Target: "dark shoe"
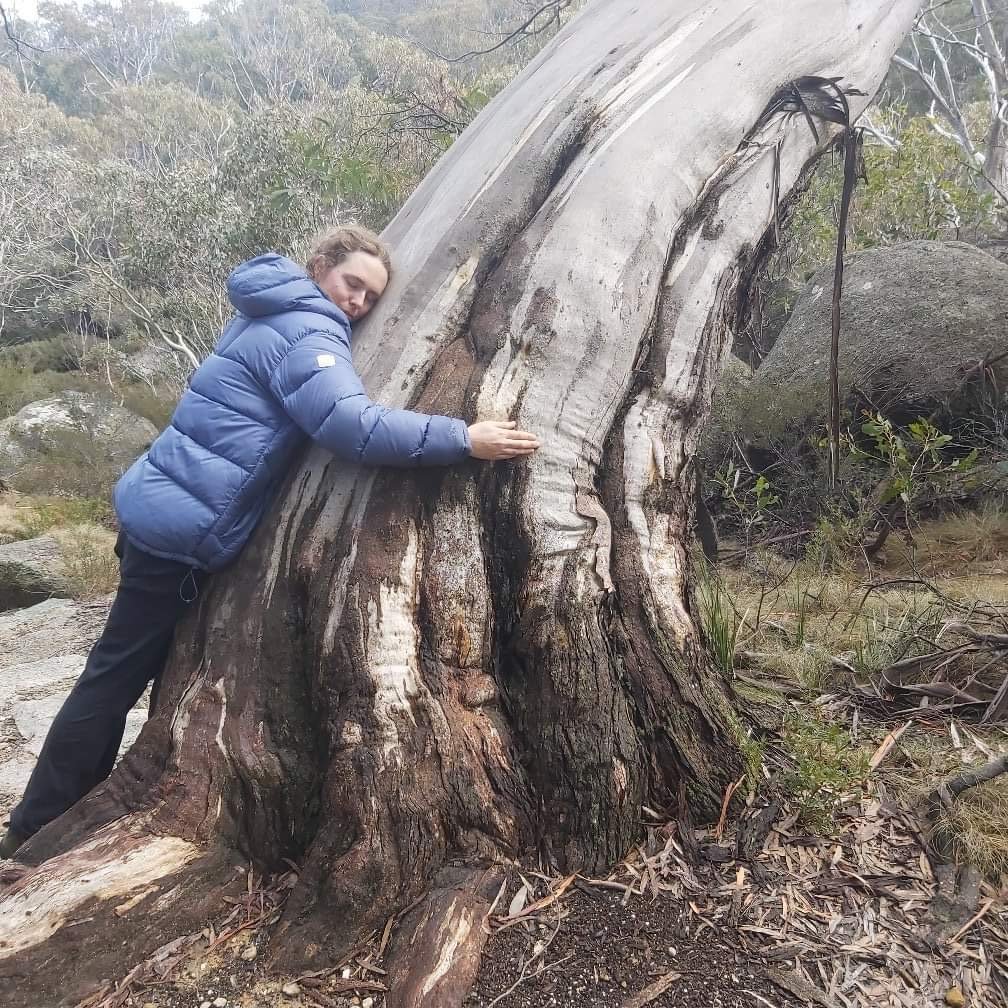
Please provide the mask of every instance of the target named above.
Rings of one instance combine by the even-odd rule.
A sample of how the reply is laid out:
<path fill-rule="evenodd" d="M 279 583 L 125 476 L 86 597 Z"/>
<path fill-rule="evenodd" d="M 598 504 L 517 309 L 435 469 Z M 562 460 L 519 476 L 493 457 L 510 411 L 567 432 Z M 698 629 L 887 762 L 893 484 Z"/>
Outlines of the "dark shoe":
<path fill-rule="evenodd" d="M 16 853 L 27 841 L 30 837 L 26 835 L 19 833 L 9 828 L 0 840 L 0 860 L 12 859 Z"/>

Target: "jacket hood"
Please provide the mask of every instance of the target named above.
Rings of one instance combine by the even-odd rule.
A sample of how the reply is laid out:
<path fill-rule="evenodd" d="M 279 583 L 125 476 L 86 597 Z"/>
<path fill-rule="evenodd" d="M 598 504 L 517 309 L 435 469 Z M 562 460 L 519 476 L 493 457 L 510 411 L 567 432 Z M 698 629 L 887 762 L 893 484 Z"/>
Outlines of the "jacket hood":
<path fill-rule="evenodd" d="M 266 253 L 240 265 L 228 276 L 227 287 L 229 298 L 236 310 L 247 317 L 256 318 L 293 310 L 302 310 L 324 315 L 350 328 L 350 321 L 344 312 L 333 302 L 328 299 L 300 265 L 285 257 L 274 253 Z"/>

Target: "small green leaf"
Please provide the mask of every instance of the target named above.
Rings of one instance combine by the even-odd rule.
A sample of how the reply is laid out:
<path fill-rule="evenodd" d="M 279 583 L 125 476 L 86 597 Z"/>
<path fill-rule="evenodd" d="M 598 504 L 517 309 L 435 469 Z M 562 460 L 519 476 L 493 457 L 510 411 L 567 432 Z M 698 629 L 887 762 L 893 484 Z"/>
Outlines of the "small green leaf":
<path fill-rule="evenodd" d="M 880 504 L 883 505 L 888 504 L 898 496 L 900 492 L 894 483 L 889 483 L 883 490 L 880 496 Z"/>

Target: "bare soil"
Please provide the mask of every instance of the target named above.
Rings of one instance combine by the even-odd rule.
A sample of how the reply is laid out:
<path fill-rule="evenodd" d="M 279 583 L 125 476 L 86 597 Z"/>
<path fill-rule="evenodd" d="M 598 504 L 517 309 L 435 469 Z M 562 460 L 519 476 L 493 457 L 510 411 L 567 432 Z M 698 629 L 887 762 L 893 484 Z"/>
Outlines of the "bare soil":
<path fill-rule="evenodd" d="M 748 946 L 733 929 L 716 930 L 697 919 L 678 899 L 634 897 L 625 904 L 622 895 L 586 887 L 570 892 L 559 904 L 552 926 L 537 918 L 499 932 L 489 940 L 474 989 L 465 1003 L 468 1008 L 540 1008 L 553 1005 L 570 1008 L 756 1008 L 797 1008 L 801 1004 L 769 982 L 760 950 Z M 282 987 L 292 979 L 269 975 L 268 934 L 248 932 L 230 947 L 208 955 L 198 950 L 167 985 L 136 992 L 134 1003 L 143 1008 L 194 1008 L 223 996 L 232 1008 L 359 1008 L 368 996 L 374 1008 L 384 1005 L 381 993 L 361 990 L 355 994 L 335 994 L 324 988 L 285 996 Z M 240 953 L 256 944 L 257 961 L 245 961 Z"/>
<path fill-rule="evenodd" d="M 493 937 L 486 948 L 481 971 L 467 1004 L 477 1008 L 539 1008 L 543 1006 L 571 1006 L 591 1008 L 640 1003 L 641 992 L 660 990 L 664 977 L 672 981 L 668 989 L 645 1002 L 658 1008 L 748 1008 L 769 1004 L 777 1008 L 800 1004 L 768 982 L 757 950 L 744 948 L 730 930 L 717 932 L 690 915 L 677 900 L 634 897 L 626 906 L 621 895 L 586 888 L 571 895 L 562 905 L 565 918 L 543 957 L 541 973 L 534 962 L 519 985 L 509 994 L 537 946 L 550 938 L 549 925 L 531 925 L 529 932 L 514 926 Z"/>

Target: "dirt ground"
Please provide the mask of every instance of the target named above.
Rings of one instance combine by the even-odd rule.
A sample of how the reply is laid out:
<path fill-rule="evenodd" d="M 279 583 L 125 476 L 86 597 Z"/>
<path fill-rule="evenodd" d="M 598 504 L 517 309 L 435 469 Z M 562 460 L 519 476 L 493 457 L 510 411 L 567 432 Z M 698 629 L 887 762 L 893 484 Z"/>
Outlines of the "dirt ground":
<path fill-rule="evenodd" d="M 767 980 L 767 965 L 758 948 L 732 929 L 714 930 L 690 913 L 679 900 L 634 897 L 625 903 L 621 895 L 585 886 L 559 902 L 551 924 L 540 920 L 505 929 L 490 939 L 467 1008 L 541 1008 L 546 1005 L 561 1008 L 645 1008 L 798 1008 L 802 1003 Z M 197 951 L 170 984 L 138 990 L 133 1003 L 144 1008 L 195 1008 L 223 997 L 232 1008 L 382 1008 L 382 993 L 362 991 L 346 996 L 330 993 L 326 986 L 284 995 L 283 988 L 295 978 L 272 978 L 261 964 L 242 959 L 242 952 L 255 945 L 257 957 L 268 958 L 268 935 L 248 934 L 222 953 L 206 957 Z"/>
<path fill-rule="evenodd" d="M 664 1008 L 754 1008 L 769 1005 L 780 1008 L 801 1004 L 769 982 L 758 949 L 744 947 L 736 932 L 715 931 L 685 912 L 677 901 L 636 898 L 625 905 L 619 895 L 585 888 L 563 902 L 561 926 L 549 946 L 547 966 L 541 973 L 529 975 L 516 986 L 523 962 L 550 937 L 549 924 L 537 924 L 528 931 L 516 926 L 500 933 L 488 943 L 480 975 L 467 1003 L 475 1008 L 539 1008 L 543 1006 L 577 1006 L 581 1008 L 607 1008 L 629 1002 Z"/>

